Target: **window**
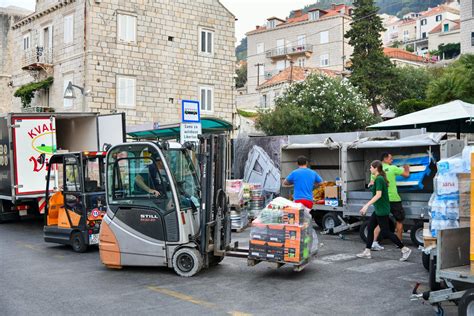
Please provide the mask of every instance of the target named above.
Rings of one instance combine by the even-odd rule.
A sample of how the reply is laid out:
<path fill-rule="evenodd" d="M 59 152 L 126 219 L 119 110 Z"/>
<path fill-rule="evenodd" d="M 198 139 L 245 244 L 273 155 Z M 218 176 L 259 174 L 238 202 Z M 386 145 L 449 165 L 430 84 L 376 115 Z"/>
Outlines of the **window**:
<path fill-rule="evenodd" d="M 23 50 L 28 51 L 30 47 L 30 43 L 31 39 L 30 33 L 23 35 Z"/>
<path fill-rule="evenodd" d="M 324 54 L 320 56 L 320 65 L 321 67 L 328 66 L 329 64 L 329 56 L 328 54 Z"/>
<path fill-rule="evenodd" d="M 277 54 L 280 55 L 284 54 L 285 48 L 285 40 L 283 39 L 278 39 L 276 43 L 277 50 Z"/>
<path fill-rule="evenodd" d="M 274 20 L 271 20 L 267 21 L 267 26 L 270 30 L 271 29 L 276 27 L 276 21 Z"/>
<path fill-rule="evenodd" d="M 309 20 L 312 21 L 318 20 L 320 16 L 320 11 L 318 10 L 314 11 L 309 12 Z"/>
<path fill-rule="evenodd" d="M 79 171 L 77 161 L 75 158 L 66 158 L 65 161 L 66 162 L 65 169 L 65 182 L 66 184 L 64 188 L 64 191 L 69 192 L 81 192 L 81 183 L 79 175 Z"/>
<path fill-rule="evenodd" d="M 282 71 L 286 68 L 286 61 L 284 60 L 279 60 L 278 62 L 277 60 L 276 67 L 277 71 L 281 72 Z"/>
<path fill-rule="evenodd" d="M 69 82 L 73 82 L 73 73 L 68 73 L 70 74 L 64 74 L 63 77 L 63 90 L 61 91 L 61 95 L 64 95 L 64 91 L 65 92 L 67 87 L 68 87 Z M 73 105 L 73 99 L 63 99 L 64 101 L 63 105 L 65 109 L 66 108 L 71 108 Z"/>
<path fill-rule="evenodd" d="M 424 32 L 422 34 L 422 39 L 426 39 L 427 38 L 427 34 L 428 33 Z"/>
<path fill-rule="evenodd" d="M 421 25 L 426 25 L 427 24 L 427 20 L 426 19 L 422 19 L 421 21 Z"/>
<path fill-rule="evenodd" d="M 117 100 L 117 106 L 131 108 L 135 107 L 136 93 L 136 78 L 128 76 L 117 76 L 116 92 Z"/>
<path fill-rule="evenodd" d="M 73 37 L 74 21 L 73 14 L 71 14 L 64 17 L 64 44 L 69 44 L 73 43 Z"/>
<path fill-rule="evenodd" d="M 306 35 L 299 35 L 297 39 L 298 45 L 300 47 L 301 47 L 305 46 L 306 42 Z"/>
<path fill-rule="evenodd" d="M 256 47 L 256 53 L 259 54 L 263 54 L 264 52 L 264 43 L 258 43 Z"/>
<path fill-rule="evenodd" d="M 443 24 L 443 32 L 449 32 L 449 24 L 447 23 L 445 24 Z"/>
<path fill-rule="evenodd" d="M 210 30 L 201 29 L 200 32 L 200 53 L 205 54 L 211 55 L 213 54 L 214 36 L 214 32 Z"/>
<path fill-rule="evenodd" d="M 117 29 L 118 42 L 128 43 L 132 43 L 136 42 L 136 17 L 131 15 L 119 14 L 118 13 L 117 17 L 118 24 Z"/>
<path fill-rule="evenodd" d="M 320 44 L 324 44 L 329 42 L 329 36 L 328 31 L 323 31 L 325 32 L 320 32 Z"/>
<path fill-rule="evenodd" d="M 258 67 L 258 75 L 261 77 L 263 77 L 265 73 L 265 65 L 263 64 L 258 64 L 260 65 L 256 67 Z"/>
<path fill-rule="evenodd" d="M 261 107 L 266 108 L 267 106 L 267 96 L 265 93 L 263 96 L 262 94 L 261 103 Z"/>
<path fill-rule="evenodd" d="M 299 58 L 298 57 L 297 63 L 299 67 L 305 67 L 305 63 L 306 59 L 303 57 Z"/>
<path fill-rule="evenodd" d="M 438 22 L 442 20 L 442 15 L 437 15 L 436 18 L 436 22 Z"/>
<path fill-rule="evenodd" d="M 200 87 L 200 97 L 201 111 L 204 112 L 212 112 L 213 110 L 213 88 L 211 87 Z"/>
<path fill-rule="evenodd" d="M 471 32 L 471 46 L 474 46 L 474 32 Z"/>

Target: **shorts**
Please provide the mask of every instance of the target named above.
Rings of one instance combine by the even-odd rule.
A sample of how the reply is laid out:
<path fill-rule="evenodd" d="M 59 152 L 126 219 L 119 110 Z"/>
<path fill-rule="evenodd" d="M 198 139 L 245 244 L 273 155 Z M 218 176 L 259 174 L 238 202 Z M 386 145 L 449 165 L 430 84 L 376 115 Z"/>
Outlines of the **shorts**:
<path fill-rule="evenodd" d="M 304 199 L 301 199 L 293 201 L 296 203 L 300 203 L 304 206 L 309 209 L 312 209 L 314 203 L 313 202 L 313 201 L 308 200 Z"/>
<path fill-rule="evenodd" d="M 391 213 L 394 217 L 397 222 L 403 222 L 405 218 L 405 212 L 402 205 L 402 202 L 390 202 L 390 209 Z"/>

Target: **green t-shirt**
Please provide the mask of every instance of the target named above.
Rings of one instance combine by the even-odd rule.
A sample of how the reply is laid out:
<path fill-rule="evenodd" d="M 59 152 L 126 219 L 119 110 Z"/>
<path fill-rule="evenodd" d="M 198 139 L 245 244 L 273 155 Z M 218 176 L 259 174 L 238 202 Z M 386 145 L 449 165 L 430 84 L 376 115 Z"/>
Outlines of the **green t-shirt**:
<path fill-rule="evenodd" d="M 382 196 L 374 203 L 375 213 L 378 216 L 385 216 L 390 214 L 390 204 L 388 191 L 387 184 L 383 177 L 379 175 L 375 178 L 374 183 L 372 187 L 372 192 L 375 197 L 376 191 L 380 191 L 382 192 Z"/>
<path fill-rule="evenodd" d="M 396 166 L 383 163 L 383 170 L 385 171 L 388 183 L 388 193 L 390 202 L 399 202 L 401 201 L 401 197 L 399 196 L 396 184 L 396 177 L 401 175 L 404 173 L 404 169 Z M 374 180 L 374 176 L 372 175 L 370 180 Z"/>

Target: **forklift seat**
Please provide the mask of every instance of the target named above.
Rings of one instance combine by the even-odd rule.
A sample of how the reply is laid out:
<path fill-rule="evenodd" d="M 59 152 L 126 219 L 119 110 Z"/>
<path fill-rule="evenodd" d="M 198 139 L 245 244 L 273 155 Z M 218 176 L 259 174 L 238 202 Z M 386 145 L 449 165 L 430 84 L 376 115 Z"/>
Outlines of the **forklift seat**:
<path fill-rule="evenodd" d="M 54 225 L 58 226 L 58 219 L 59 211 L 61 207 L 64 207 L 64 197 L 61 191 L 57 191 L 59 192 L 55 192 L 50 198 L 49 201 L 49 205 L 47 219 L 47 225 L 50 226 Z"/>
<path fill-rule="evenodd" d="M 90 180 L 86 179 L 84 182 L 85 186 L 85 192 L 94 192 L 98 191 L 99 187 L 98 185 L 98 181 L 94 180 Z"/>

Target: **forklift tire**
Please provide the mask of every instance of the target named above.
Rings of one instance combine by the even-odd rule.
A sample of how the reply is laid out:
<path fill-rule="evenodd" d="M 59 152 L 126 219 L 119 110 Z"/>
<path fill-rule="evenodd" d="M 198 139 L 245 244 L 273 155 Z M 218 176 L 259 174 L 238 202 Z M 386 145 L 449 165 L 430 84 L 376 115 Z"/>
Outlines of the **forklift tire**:
<path fill-rule="evenodd" d="M 410 234 L 411 240 L 415 246 L 422 246 L 424 242 L 423 241 L 423 223 L 417 222 L 412 226 L 410 230 Z"/>
<path fill-rule="evenodd" d="M 463 316 L 474 315 L 474 289 L 468 289 L 459 301 L 458 310 L 458 314 L 459 316 Z"/>
<path fill-rule="evenodd" d="M 341 223 L 337 216 L 337 213 L 335 212 L 329 212 L 325 214 L 322 219 L 322 225 L 324 230 L 328 230 L 332 228 L 334 228 L 340 225 Z"/>
<path fill-rule="evenodd" d="M 70 240 L 73 251 L 78 253 L 82 253 L 86 251 L 87 250 L 87 246 L 84 241 L 83 237 L 81 233 L 77 231 L 76 231 L 72 233 L 71 236 Z"/>
<path fill-rule="evenodd" d="M 422 263 L 424 268 L 428 271 L 429 271 L 430 263 L 430 254 L 426 254 L 424 251 L 421 252 L 422 256 Z"/>
<path fill-rule="evenodd" d="M 184 247 L 177 250 L 173 256 L 173 261 L 172 259 L 174 271 L 179 275 L 183 277 L 191 277 L 197 274 L 201 269 L 203 265 L 203 261 L 202 257 L 200 253 L 197 249 L 193 248 Z"/>

